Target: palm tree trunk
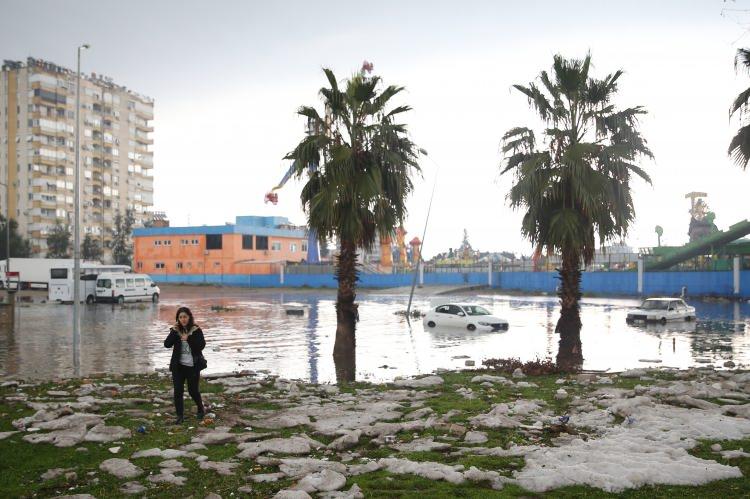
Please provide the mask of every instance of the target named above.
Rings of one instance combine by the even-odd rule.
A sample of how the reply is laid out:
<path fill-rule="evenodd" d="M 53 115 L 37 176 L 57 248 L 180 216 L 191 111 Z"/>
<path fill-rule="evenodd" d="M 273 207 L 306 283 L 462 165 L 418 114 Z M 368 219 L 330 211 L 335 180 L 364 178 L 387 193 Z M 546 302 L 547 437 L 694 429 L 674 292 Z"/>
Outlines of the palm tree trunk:
<path fill-rule="evenodd" d="M 356 245 L 351 241 L 342 240 L 340 253 L 337 260 L 336 278 L 338 282 L 338 289 L 336 306 L 337 316 L 337 328 L 333 354 L 337 375 L 338 382 L 355 381 L 355 367 L 356 349 L 355 332 L 358 315 L 357 306 L 354 302 L 356 297 L 356 284 L 358 277 L 356 258 Z"/>
<path fill-rule="evenodd" d="M 559 271 L 561 285 L 558 294 L 561 306 L 561 313 L 555 331 L 560 335 L 559 348 L 557 358 L 558 367 L 564 371 L 580 371 L 583 361 L 580 337 L 581 324 L 579 307 L 581 274 L 580 267 L 580 252 L 574 249 L 563 249 L 562 256 L 562 267 Z"/>

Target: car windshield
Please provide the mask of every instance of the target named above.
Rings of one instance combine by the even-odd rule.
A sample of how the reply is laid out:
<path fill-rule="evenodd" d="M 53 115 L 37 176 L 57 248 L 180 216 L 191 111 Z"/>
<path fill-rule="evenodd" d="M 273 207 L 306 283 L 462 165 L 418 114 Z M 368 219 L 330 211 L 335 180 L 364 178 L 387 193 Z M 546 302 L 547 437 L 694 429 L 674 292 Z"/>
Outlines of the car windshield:
<path fill-rule="evenodd" d="M 646 300 L 641 304 L 640 308 L 647 310 L 664 310 L 668 309 L 669 301 L 665 300 Z"/>
<path fill-rule="evenodd" d="M 490 315 L 490 312 L 481 306 L 477 306 L 465 305 L 463 308 L 469 316 Z"/>

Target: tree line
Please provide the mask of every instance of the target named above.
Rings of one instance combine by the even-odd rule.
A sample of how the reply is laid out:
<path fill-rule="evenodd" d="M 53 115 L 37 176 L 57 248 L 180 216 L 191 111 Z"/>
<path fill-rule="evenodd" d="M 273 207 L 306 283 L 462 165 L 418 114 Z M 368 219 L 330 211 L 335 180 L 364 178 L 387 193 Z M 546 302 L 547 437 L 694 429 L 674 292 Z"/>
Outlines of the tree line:
<path fill-rule="evenodd" d="M 113 263 L 121 265 L 132 265 L 133 248 L 131 239 L 132 231 L 135 221 L 132 210 L 127 210 L 123 216 L 118 212 L 115 216 L 112 232 L 112 241 L 110 247 L 112 254 Z M 70 225 L 59 221 L 49 231 L 46 238 L 47 248 L 46 258 L 71 258 L 73 254 L 73 237 Z M 10 256 L 17 258 L 27 258 L 32 256 L 32 250 L 30 242 L 18 233 L 18 223 L 12 218 L 10 224 Z M 81 243 L 81 258 L 87 260 L 100 260 L 103 255 L 103 249 L 99 238 L 87 233 Z M 0 261 L 7 258 L 6 240 L 8 227 L 7 220 L 0 214 Z"/>

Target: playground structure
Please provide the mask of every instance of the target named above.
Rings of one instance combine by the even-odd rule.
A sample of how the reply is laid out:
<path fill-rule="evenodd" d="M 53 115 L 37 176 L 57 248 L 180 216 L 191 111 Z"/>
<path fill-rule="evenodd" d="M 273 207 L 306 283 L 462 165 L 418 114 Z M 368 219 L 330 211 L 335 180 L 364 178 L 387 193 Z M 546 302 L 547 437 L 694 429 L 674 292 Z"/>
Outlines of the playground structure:
<path fill-rule="evenodd" d="M 750 222 L 744 220 L 734 224 L 724 231 L 720 231 L 714 223 L 715 214 L 708 210 L 708 206 L 704 199 L 708 194 L 704 192 L 690 192 L 684 196 L 691 201 L 690 213 L 691 217 L 688 231 L 689 242 L 682 246 L 657 246 L 644 251 L 646 271 L 657 271 L 666 270 L 695 258 L 701 258 L 704 262 L 710 261 L 712 270 L 728 270 L 732 268 L 732 260 L 736 257 L 743 258 L 750 255 L 750 241 L 740 239 L 750 233 Z"/>
<path fill-rule="evenodd" d="M 690 200 L 690 221 L 688 229 L 689 242 L 681 246 L 661 246 L 661 240 L 664 230 L 659 224 L 654 228 L 658 239 L 658 246 L 641 248 L 640 253 L 622 245 L 622 251 L 617 245 L 599 249 L 595 253 L 593 262 L 585 270 L 636 270 L 638 261 L 642 260 L 644 271 L 649 272 L 671 270 L 684 270 L 725 271 L 732 270 L 735 263 L 742 269 L 750 269 L 750 239 L 741 239 L 750 233 L 750 222 L 743 220 L 722 231 L 714 224 L 715 214 L 710 210 L 706 201 L 707 192 L 690 192 L 684 196 Z M 559 256 L 549 253 L 544 253 L 537 247 L 529 261 L 510 266 L 518 270 L 528 269 L 535 272 L 550 271 L 560 266 Z"/>
<path fill-rule="evenodd" d="M 731 226 L 727 230 L 714 232 L 683 246 L 677 247 L 664 246 L 652 248 L 646 263 L 646 271 L 652 271 L 665 270 L 695 257 L 704 257 L 710 254 L 715 265 L 713 270 L 726 270 L 730 268 L 729 260 L 735 256 L 745 256 L 750 255 L 750 241 L 738 241 L 743 237 L 750 234 L 750 222 L 744 220 Z"/>

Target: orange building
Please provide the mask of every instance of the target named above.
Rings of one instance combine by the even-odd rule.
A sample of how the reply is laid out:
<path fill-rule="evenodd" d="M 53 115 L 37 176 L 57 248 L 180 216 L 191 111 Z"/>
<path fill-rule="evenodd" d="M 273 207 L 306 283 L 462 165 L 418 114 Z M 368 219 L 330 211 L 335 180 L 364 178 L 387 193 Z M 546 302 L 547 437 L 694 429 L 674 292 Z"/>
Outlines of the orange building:
<path fill-rule="evenodd" d="M 275 273 L 279 262 L 299 262 L 307 259 L 307 228 L 294 226 L 284 217 L 237 216 L 236 223 L 217 226 L 168 227 L 137 228 L 133 230 L 134 261 L 134 271 L 156 275 L 195 274 L 266 274 Z"/>

